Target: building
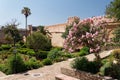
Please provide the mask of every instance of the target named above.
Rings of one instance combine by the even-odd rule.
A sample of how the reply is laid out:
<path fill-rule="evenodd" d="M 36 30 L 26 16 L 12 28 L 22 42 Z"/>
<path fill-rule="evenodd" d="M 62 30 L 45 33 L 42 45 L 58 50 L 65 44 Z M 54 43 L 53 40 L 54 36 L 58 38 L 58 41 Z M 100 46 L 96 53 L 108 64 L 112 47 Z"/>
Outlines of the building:
<path fill-rule="evenodd" d="M 74 17 L 69 17 L 67 21 L 64 23 L 53 25 L 45 26 L 45 29 L 49 31 L 51 34 L 51 41 L 53 46 L 62 47 L 63 47 L 64 39 L 60 36 L 62 36 L 62 33 L 64 33 L 67 25 L 69 25 L 73 23 L 76 19 L 79 20 L 80 20 L 80 18 L 76 16 Z"/>

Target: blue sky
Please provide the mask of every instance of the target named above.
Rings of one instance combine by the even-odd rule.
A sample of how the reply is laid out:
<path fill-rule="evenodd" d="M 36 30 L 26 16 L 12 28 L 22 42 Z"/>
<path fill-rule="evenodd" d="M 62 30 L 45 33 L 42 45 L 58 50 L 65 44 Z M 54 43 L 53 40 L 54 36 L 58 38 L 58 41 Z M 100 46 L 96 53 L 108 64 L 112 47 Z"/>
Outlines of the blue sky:
<path fill-rule="evenodd" d="M 23 7 L 29 7 L 31 9 L 31 13 L 32 13 L 28 18 L 28 24 L 35 25 L 35 26 L 40 25 L 51 25 L 55 24 L 62 23 L 66 22 L 68 17 L 73 16 L 77 16 L 81 18 L 82 19 L 94 16 L 97 16 L 104 15 L 106 6 L 113 0 L 0 0 L 0 25 L 5 25 L 7 23 L 11 22 L 12 19 L 16 19 L 18 23 L 20 23 L 21 24 L 17 27 L 20 28 L 24 28 L 25 24 L 24 14 L 23 16 L 21 13 L 21 9 L 22 11 Z"/>

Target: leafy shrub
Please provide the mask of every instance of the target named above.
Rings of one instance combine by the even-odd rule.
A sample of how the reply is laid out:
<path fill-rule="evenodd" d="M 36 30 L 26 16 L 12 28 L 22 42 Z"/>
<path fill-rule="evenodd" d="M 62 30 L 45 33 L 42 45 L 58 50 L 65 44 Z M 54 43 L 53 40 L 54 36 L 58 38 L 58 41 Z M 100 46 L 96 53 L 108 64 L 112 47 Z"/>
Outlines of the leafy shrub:
<path fill-rule="evenodd" d="M 101 62 L 103 65 L 107 63 L 109 60 L 110 59 L 103 59 Z"/>
<path fill-rule="evenodd" d="M 23 54 L 27 54 L 28 48 L 21 48 L 17 50 L 19 51 L 18 52 Z"/>
<path fill-rule="evenodd" d="M 27 48 L 26 44 L 24 44 L 23 43 L 22 48 Z"/>
<path fill-rule="evenodd" d="M 59 62 L 69 59 L 66 57 L 58 57 L 54 59 L 54 62 Z"/>
<path fill-rule="evenodd" d="M 110 76 L 117 79 L 120 79 L 120 64 L 113 64 L 112 62 L 108 62 L 100 68 L 100 74 L 106 76 Z"/>
<path fill-rule="evenodd" d="M 27 55 L 34 56 L 35 56 L 35 51 L 33 50 L 28 50 L 27 53 Z"/>
<path fill-rule="evenodd" d="M 80 57 L 78 58 L 77 58 L 73 61 L 72 66 L 72 68 L 76 68 L 75 69 L 84 71 L 93 73 L 97 73 L 99 71 L 100 63 L 95 61 L 93 62 L 89 62 L 87 58 L 85 57 Z"/>
<path fill-rule="evenodd" d="M 80 50 L 79 55 L 79 56 L 83 56 L 89 54 L 89 48 L 88 47 L 84 47 Z"/>
<path fill-rule="evenodd" d="M 7 70 L 7 66 L 6 68 L 5 64 L 0 64 L 0 72 L 1 70 L 4 74 Z"/>
<path fill-rule="evenodd" d="M 39 50 L 36 54 L 36 57 L 39 59 L 43 59 L 47 58 L 48 52 L 49 51 L 43 51 Z"/>
<path fill-rule="evenodd" d="M 112 52 L 112 56 L 115 58 L 120 60 L 120 49 L 116 49 Z"/>
<path fill-rule="evenodd" d="M 68 53 L 66 54 L 62 54 L 63 57 L 69 58 L 73 58 L 75 56 L 72 54 Z"/>
<path fill-rule="evenodd" d="M 52 65 L 52 60 L 48 58 L 45 59 L 41 62 L 45 65 Z"/>
<path fill-rule="evenodd" d="M 22 47 L 24 44 L 24 42 L 23 41 L 19 41 L 18 44 L 20 44 Z"/>
<path fill-rule="evenodd" d="M 25 65 L 27 70 L 36 69 L 43 66 L 43 64 L 39 61 L 36 60 L 36 58 L 33 58 L 29 59 L 29 60 L 25 62 Z"/>
<path fill-rule="evenodd" d="M 3 44 L 5 45 L 1 45 L 1 48 L 4 50 L 8 50 L 12 47 L 11 46 L 6 44 L 7 45 Z"/>
<path fill-rule="evenodd" d="M 72 67 L 78 70 L 87 71 L 88 69 L 87 70 L 88 66 L 88 62 L 87 58 L 83 57 L 78 57 L 80 58 L 76 58 L 72 64 Z"/>
<path fill-rule="evenodd" d="M 27 37 L 27 46 L 32 49 L 34 49 L 34 51 L 37 51 L 41 49 L 42 50 L 50 50 L 51 46 L 51 42 L 49 38 L 46 37 L 46 36 L 39 32 L 34 32 L 32 35 Z"/>
<path fill-rule="evenodd" d="M 1 46 L 0 49 L 1 52 L 3 50 Z"/>
<path fill-rule="evenodd" d="M 7 63 L 7 69 L 9 69 L 5 72 L 8 74 L 17 73 L 25 71 L 25 65 L 23 60 L 19 54 L 16 54 L 16 56 L 14 55 L 10 56 Z"/>
<path fill-rule="evenodd" d="M 56 58 L 61 56 L 63 52 L 58 49 L 59 48 L 55 48 L 50 51 L 49 52 L 47 57 L 53 60 Z"/>

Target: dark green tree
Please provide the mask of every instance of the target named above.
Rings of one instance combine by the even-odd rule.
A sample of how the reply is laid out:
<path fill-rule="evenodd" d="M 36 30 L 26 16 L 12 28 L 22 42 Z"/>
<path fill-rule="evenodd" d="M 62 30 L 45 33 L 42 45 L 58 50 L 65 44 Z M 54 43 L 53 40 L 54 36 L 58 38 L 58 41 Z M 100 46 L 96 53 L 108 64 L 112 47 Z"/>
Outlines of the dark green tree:
<path fill-rule="evenodd" d="M 110 2 L 110 3 L 106 8 L 106 12 L 105 13 L 109 16 L 115 18 L 116 18 L 117 22 L 118 21 L 120 20 L 120 0 L 114 0 Z"/>
<path fill-rule="evenodd" d="M 27 46 L 30 48 L 34 49 L 35 51 L 42 50 L 50 50 L 51 46 L 51 42 L 49 38 L 46 37 L 46 36 L 39 32 L 35 32 L 33 33 L 29 36 L 27 38 Z"/>
<path fill-rule="evenodd" d="M 21 13 L 25 15 L 25 20 L 26 32 L 26 38 L 27 36 L 27 18 L 30 14 L 31 16 L 31 11 L 28 7 L 24 7 L 21 12 Z"/>
<path fill-rule="evenodd" d="M 16 23 L 16 20 L 12 22 L 5 25 L 2 29 L 4 32 L 6 36 L 5 35 L 6 40 L 11 41 L 9 40 L 13 41 L 14 38 L 16 42 L 20 41 L 22 38 L 20 35 L 19 30 L 18 32 L 17 26 L 20 24 Z"/>

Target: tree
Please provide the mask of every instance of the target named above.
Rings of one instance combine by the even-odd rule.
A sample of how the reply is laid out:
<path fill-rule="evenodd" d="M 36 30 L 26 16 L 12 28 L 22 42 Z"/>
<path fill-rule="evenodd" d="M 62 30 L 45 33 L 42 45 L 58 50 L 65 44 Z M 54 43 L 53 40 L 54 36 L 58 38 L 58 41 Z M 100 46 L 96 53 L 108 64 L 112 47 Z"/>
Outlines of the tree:
<path fill-rule="evenodd" d="M 105 38 L 106 37 L 104 33 L 106 29 L 103 29 L 106 27 L 103 25 L 101 25 L 105 23 L 105 20 L 104 22 L 101 16 L 100 18 L 94 17 L 94 18 L 90 18 L 89 20 L 89 18 L 85 20 L 79 22 L 78 24 L 74 23 L 73 27 L 70 29 L 67 37 L 65 40 L 64 45 L 65 50 L 70 52 L 74 52 L 75 50 L 81 48 L 79 47 L 83 46 L 81 47 L 86 46 L 90 48 L 90 53 L 93 53 L 91 52 L 95 53 L 96 58 L 98 59 L 100 58 L 98 52 L 99 54 L 100 49 L 101 51 L 102 44 L 106 41 Z M 97 22 L 93 20 L 98 20 Z"/>
<path fill-rule="evenodd" d="M 25 21 L 26 31 L 26 38 L 27 36 L 27 18 L 30 14 L 31 16 L 31 11 L 28 7 L 24 7 L 21 12 L 21 13 L 25 15 L 26 23 Z"/>
<path fill-rule="evenodd" d="M 116 18 L 117 22 L 118 21 L 120 20 L 120 0 L 114 0 L 110 2 L 110 3 L 106 8 L 106 12 L 105 12 L 108 16 Z"/>
<path fill-rule="evenodd" d="M 39 32 L 35 32 L 33 33 L 29 36 L 27 38 L 27 46 L 30 48 L 35 49 L 33 50 L 38 51 L 39 49 L 42 50 L 50 50 L 51 46 L 51 42 L 49 38 L 46 37 L 46 36 Z"/>
<path fill-rule="evenodd" d="M 4 32 L 6 36 L 5 37 L 7 41 L 8 39 L 8 42 L 11 41 L 13 41 L 13 39 L 17 42 L 21 40 L 22 39 L 18 30 L 17 27 L 17 26 L 20 24 L 16 23 L 16 20 L 12 22 L 5 25 L 2 29 Z M 10 42 L 10 43 L 11 43 L 12 42 Z"/>
<path fill-rule="evenodd" d="M 44 28 L 44 26 L 38 26 L 38 28 L 40 32 L 41 33 L 49 38 L 50 38 L 51 34 L 49 31 Z"/>
<path fill-rule="evenodd" d="M 68 34 L 69 34 L 69 30 L 72 28 L 74 23 L 78 24 L 80 20 L 78 17 L 75 17 L 73 22 L 72 23 L 72 24 L 67 25 L 65 31 L 62 35 L 61 37 L 65 39 L 66 39 Z"/>

